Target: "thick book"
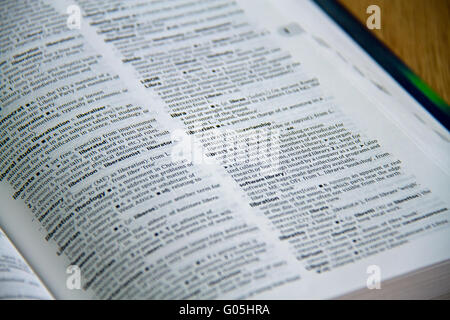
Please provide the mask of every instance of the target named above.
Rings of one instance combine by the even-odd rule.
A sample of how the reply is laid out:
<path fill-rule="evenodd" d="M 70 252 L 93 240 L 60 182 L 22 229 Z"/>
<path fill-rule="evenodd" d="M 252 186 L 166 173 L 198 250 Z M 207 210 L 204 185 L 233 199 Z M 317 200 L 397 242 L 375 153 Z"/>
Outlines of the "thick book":
<path fill-rule="evenodd" d="M 450 293 L 450 202 L 450 135 L 446 126 L 449 106 L 426 88 L 415 76 L 365 33 L 351 26 L 352 20 L 332 2 L 283 0 L 43 1 L 4 1 L 0 7 L 0 229 L 0 299 L 272 299 L 379 298 L 440 298 Z"/>

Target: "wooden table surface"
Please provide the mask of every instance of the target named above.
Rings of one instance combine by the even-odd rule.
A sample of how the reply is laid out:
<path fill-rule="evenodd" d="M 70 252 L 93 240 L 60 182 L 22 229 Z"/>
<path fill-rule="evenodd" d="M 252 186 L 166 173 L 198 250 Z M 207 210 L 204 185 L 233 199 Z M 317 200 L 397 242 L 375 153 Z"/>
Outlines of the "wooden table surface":
<path fill-rule="evenodd" d="M 368 15 L 365 9 L 370 5 L 374 4 L 379 6 L 381 10 L 381 30 L 370 30 L 381 40 L 436 92 L 450 105 L 450 0 L 338 0 L 365 25 Z"/>

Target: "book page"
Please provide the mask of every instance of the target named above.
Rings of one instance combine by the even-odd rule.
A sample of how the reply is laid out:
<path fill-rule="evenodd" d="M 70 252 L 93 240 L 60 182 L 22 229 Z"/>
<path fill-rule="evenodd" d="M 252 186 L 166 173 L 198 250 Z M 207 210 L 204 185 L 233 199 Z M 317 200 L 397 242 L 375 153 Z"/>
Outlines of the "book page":
<path fill-rule="evenodd" d="M 51 296 L 43 285 L 26 263 L 4 234 L 0 228 L 0 299 L 30 299 L 43 300 L 52 299 Z"/>
<path fill-rule="evenodd" d="M 384 114 L 388 118 L 408 136 L 433 161 L 439 164 L 441 168 L 448 174 L 448 133 L 446 128 L 432 117 L 428 112 L 385 71 L 333 21 L 312 1 L 281 0 L 268 2 L 281 12 L 286 21 L 294 22 L 299 25 L 317 46 L 317 50 L 324 54 L 321 58 L 345 75 L 351 86 L 356 88 L 371 99 Z M 332 81 L 327 87 L 334 90 L 333 96 L 340 96 L 342 82 Z M 315 67 L 320 70 L 320 65 Z M 325 70 L 323 74 L 328 74 Z"/>
<path fill-rule="evenodd" d="M 13 1 L 3 8 L 16 14 L 5 18 L 5 24 L 13 24 L 18 20 L 31 20 L 22 27 L 28 30 L 23 33 L 2 35 L 21 42 L 7 42 L 2 53 L 2 83 L 10 83 L 3 90 L 11 90 L 11 95 L 5 95 L 2 107 L 1 130 L 6 133 L 1 142 L 1 174 L 0 201 L 3 205 L 0 222 L 56 298 L 134 299 L 247 298 L 290 282 L 301 281 L 301 276 L 288 252 L 249 211 L 251 207 L 234 196 L 227 187 L 227 180 L 216 177 L 214 163 L 200 166 L 181 159 L 175 161 L 172 156 L 173 140 L 170 133 L 176 130 L 169 115 L 159 114 L 152 100 L 141 93 L 132 92 L 133 83 L 127 81 L 126 74 L 120 76 L 95 46 L 95 38 L 88 41 L 83 33 L 66 28 L 66 17 L 50 5 L 40 2 L 31 4 Z M 42 27 L 38 40 L 31 37 L 36 26 Z M 75 277 L 79 269 L 79 282 Z"/>
<path fill-rule="evenodd" d="M 88 297 L 106 299 L 133 298 L 316 298 L 333 297 L 366 286 L 367 267 L 374 265 L 388 278 L 449 258 L 448 197 L 449 178 L 441 163 L 434 162 L 379 109 L 376 102 L 357 88 L 323 56 L 298 24 L 289 24 L 269 3 L 246 1 L 179 1 L 168 2 L 75 2 L 82 13 L 80 29 L 68 29 L 66 11 L 74 2 L 36 3 L 30 6 L 11 1 L 3 10 L 6 44 L 2 49 L 2 106 L 0 124 L 2 132 L 0 199 L 5 205 L 0 222 L 56 298 Z M 81 268 L 81 289 L 68 288 L 66 269 L 72 265 Z M 17 20 L 26 21 L 18 32 L 14 25 Z"/>
<path fill-rule="evenodd" d="M 130 5 L 117 11 L 112 3 L 100 5 L 84 0 L 82 6 L 103 40 L 151 93 L 157 93 L 165 105 L 165 111 L 184 124 L 187 130 L 207 145 L 209 154 L 217 154 L 224 167 L 240 186 L 237 193 L 246 192 L 248 202 L 268 219 L 281 240 L 289 244 L 296 257 L 311 274 L 328 274 L 345 270 L 352 275 L 353 266 L 365 267 L 360 277 L 367 277 L 366 269 L 372 257 L 397 248 L 404 253 L 410 242 L 429 242 L 435 234 L 444 240 L 435 245 L 432 258 L 416 254 L 414 264 L 399 264 L 394 267 L 384 257 L 375 259 L 389 277 L 422 265 L 448 258 L 448 174 L 449 141 L 440 139 L 441 154 L 448 155 L 437 162 L 425 155 L 421 146 L 410 138 L 411 133 L 396 125 L 383 111 L 378 101 L 357 86 L 321 55 L 299 25 L 289 23 L 268 4 L 260 1 L 187 3 L 182 1 L 171 4 Z M 270 174 L 257 172 L 268 164 L 239 162 L 239 154 L 225 152 L 222 145 L 229 130 L 244 141 L 249 131 L 263 127 L 280 131 L 280 171 Z M 125 32 L 119 27 L 135 22 L 140 28 Z M 122 36 L 131 37 L 121 42 Z"/>

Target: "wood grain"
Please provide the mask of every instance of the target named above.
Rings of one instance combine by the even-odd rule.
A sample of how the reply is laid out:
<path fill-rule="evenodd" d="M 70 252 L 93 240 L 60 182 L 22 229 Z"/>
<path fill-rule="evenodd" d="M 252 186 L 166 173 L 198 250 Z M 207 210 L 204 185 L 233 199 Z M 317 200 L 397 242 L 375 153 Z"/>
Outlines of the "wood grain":
<path fill-rule="evenodd" d="M 381 10 L 381 30 L 370 30 L 382 41 L 418 75 L 448 103 L 450 103 L 450 65 L 449 61 L 450 53 L 450 0 L 338 0 L 365 25 L 368 15 L 365 10 L 369 5 L 374 4 L 379 6 Z"/>

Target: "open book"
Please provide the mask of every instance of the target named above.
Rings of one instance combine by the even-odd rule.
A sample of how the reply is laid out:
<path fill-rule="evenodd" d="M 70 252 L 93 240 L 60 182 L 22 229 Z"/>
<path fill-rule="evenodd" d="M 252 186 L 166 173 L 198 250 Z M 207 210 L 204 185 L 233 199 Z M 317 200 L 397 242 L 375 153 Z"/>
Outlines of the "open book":
<path fill-rule="evenodd" d="M 450 198 L 450 136 L 446 128 L 439 123 L 360 48 L 314 2 L 287 0 L 60 1 L 8 1 L 1 2 L 0 93 L 0 226 L 7 236 L 0 236 L 0 298 L 113 299 L 259 299 L 338 298 L 358 291 L 383 293 L 384 284 L 442 265 L 438 285 L 406 291 L 428 299 L 450 292 L 448 260 L 450 256 L 449 202 Z"/>

